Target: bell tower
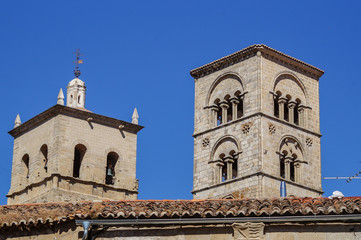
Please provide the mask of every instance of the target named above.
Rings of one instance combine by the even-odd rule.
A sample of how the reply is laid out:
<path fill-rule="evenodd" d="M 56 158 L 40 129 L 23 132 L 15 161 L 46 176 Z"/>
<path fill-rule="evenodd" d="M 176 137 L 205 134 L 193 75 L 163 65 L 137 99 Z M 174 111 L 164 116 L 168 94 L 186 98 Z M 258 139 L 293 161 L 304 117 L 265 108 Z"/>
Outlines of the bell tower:
<path fill-rule="evenodd" d="M 85 109 L 85 83 L 77 77 L 81 74 L 76 64 L 75 78 L 68 83 L 66 105 L 64 107 L 64 95 L 61 88 L 57 98 L 57 104 L 27 121 L 22 124 L 19 114 L 16 118 L 14 128 L 8 133 L 14 137 L 11 186 L 7 196 L 9 204 L 15 204 L 49 202 L 66 202 L 88 200 L 113 200 L 126 199 L 133 200 L 137 199 L 138 189 L 138 181 L 136 177 L 136 160 L 137 134 L 143 127 L 138 124 L 139 115 L 135 109 L 132 118 L 132 122 L 125 121 L 97 114 Z M 77 64 L 82 62 L 77 51 Z"/>
<path fill-rule="evenodd" d="M 308 197 L 318 197 L 322 195 L 321 180 L 320 134 L 319 111 L 319 80 L 324 71 L 264 45 L 254 45 L 191 71 L 195 84 L 194 151 L 194 168 L 193 195 L 195 199 L 222 198 L 280 197 L 280 181 L 286 182 L 288 196 Z"/>

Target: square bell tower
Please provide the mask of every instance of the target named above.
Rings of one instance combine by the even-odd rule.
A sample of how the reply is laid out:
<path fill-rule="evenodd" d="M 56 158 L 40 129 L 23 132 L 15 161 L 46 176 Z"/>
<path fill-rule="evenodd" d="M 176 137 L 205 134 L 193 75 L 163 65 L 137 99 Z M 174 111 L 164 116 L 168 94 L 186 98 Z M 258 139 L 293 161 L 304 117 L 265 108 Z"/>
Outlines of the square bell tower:
<path fill-rule="evenodd" d="M 194 150 L 194 166 L 193 195 L 195 199 L 224 198 L 280 197 L 280 181 L 286 182 L 288 196 L 308 197 L 320 197 L 323 193 L 321 185 L 320 129 L 319 112 L 319 80 L 324 71 L 264 45 L 253 45 L 242 50 L 191 71 L 191 75 L 195 82 Z"/>

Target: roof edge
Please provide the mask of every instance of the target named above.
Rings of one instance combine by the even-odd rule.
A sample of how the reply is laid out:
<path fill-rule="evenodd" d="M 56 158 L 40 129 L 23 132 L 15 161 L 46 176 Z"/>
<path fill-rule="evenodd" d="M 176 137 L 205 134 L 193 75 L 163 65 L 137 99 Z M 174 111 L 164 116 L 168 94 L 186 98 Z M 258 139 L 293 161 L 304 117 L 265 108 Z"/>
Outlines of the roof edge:
<path fill-rule="evenodd" d="M 259 51 L 262 53 L 269 54 L 281 60 L 290 62 L 293 65 L 298 68 L 300 68 L 320 78 L 324 73 L 324 71 L 314 66 L 297 59 L 265 45 L 263 44 L 255 44 L 248 47 L 226 56 L 197 68 L 190 71 L 190 75 L 194 78 L 199 78 L 234 64 L 245 59 L 253 56 Z"/>
<path fill-rule="evenodd" d="M 115 128 L 119 128 L 120 124 L 124 126 L 123 130 L 137 133 L 144 128 L 143 126 L 117 119 L 98 114 L 88 111 L 81 110 L 79 109 L 61 105 L 57 104 L 30 119 L 19 126 L 9 131 L 8 133 L 15 138 L 28 131 L 36 127 L 40 124 L 49 119 L 60 114 L 71 116 L 76 118 L 83 119 L 87 121 L 88 118 L 92 118 L 91 122 L 109 126 Z"/>

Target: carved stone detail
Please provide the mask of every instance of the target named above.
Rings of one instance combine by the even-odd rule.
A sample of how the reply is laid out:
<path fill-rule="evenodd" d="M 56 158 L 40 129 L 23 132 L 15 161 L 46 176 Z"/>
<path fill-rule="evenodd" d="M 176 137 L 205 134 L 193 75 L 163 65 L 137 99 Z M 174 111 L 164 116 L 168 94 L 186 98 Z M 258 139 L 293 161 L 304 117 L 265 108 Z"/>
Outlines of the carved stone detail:
<path fill-rule="evenodd" d="M 263 223 L 255 223 L 247 222 L 245 223 L 236 223 L 232 224 L 232 225 L 234 232 L 234 239 L 237 240 L 263 240 L 264 238 L 264 228 L 265 224 Z"/>
<path fill-rule="evenodd" d="M 210 142 L 208 138 L 204 138 L 202 141 L 202 146 L 203 148 L 208 147 Z"/>
<path fill-rule="evenodd" d="M 248 135 L 250 131 L 250 129 L 252 125 L 252 123 L 250 122 L 248 123 L 246 123 L 242 125 L 242 133 L 246 135 Z"/>
<path fill-rule="evenodd" d="M 308 147 L 312 147 L 313 143 L 313 139 L 311 138 L 307 138 L 306 140 L 306 144 Z"/>
<path fill-rule="evenodd" d="M 276 131 L 276 126 L 274 124 L 270 123 L 268 124 L 269 126 L 269 134 L 271 135 L 275 133 Z"/>

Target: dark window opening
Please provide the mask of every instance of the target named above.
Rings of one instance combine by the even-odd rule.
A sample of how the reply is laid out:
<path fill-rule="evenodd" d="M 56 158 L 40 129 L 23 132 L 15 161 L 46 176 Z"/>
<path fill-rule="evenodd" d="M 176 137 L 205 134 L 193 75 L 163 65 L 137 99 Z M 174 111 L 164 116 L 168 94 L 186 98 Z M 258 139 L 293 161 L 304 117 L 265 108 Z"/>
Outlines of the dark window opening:
<path fill-rule="evenodd" d="M 295 181 L 295 169 L 294 162 L 291 162 L 290 165 L 290 179 L 291 181 Z"/>
<path fill-rule="evenodd" d="M 285 163 L 284 159 L 281 159 L 280 162 L 280 176 L 283 178 L 285 178 Z"/>
<path fill-rule="evenodd" d="M 297 125 L 299 125 L 299 116 L 298 109 L 298 105 L 296 105 L 296 107 L 294 109 L 294 123 Z"/>
<path fill-rule="evenodd" d="M 227 168 L 226 163 L 223 167 L 222 165 L 222 182 L 226 181 L 227 179 Z"/>
<path fill-rule="evenodd" d="M 77 145 L 76 146 L 74 152 L 74 158 L 73 173 L 73 177 L 78 178 L 79 178 L 80 174 L 80 169 L 82 161 L 84 157 L 86 151 L 86 147 L 83 145 L 79 144 Z"/>
<path fill-rule="evenodd" d="M 227 110 L 227 122 L 229 122 L 233 120 L 233 109 L 232 105 L 230 105 Z"/>
<path fill-rule="evenodd" d="M 232 164 L 232 179 L 235 179 L 237 177 L 238 173 L 238 167 L 237 160 L 236 158 Z"/>
<path fill-rule="evenodd" d="M 284 120 L 289 121 L 289 112 L 288 103 L 285 103 L 284 108 Z"/>
<path fill-rule="evenodd" d="M 221 124 L 222 124 L 222 110 L 223 109 L 219 108 L 217 114 L 217 126 Z"/>
<path fill-rule="evenodd" d="M 105 182 L 110 185 L 114 185 L 115 173 L 115 167 L 119 157 L 115 152 L 110 152 L 107 156 L 106 176 Z"/>
<path fill-rule="evenodd" d="M 243 100 L 241 99 L 237 105 L 237 118 L 241 118 L 243 115 Z"/>
<path fill-rule="evenodd" d="M 274 116 L 279 118 L 279 108 L 278 99 L 279 101 L 278 97 L 274 99 Z"/>
<path fill-rule="evenodd" d="M 44 166 L 45 171 L 47 172 L 48 168 L 48 148 L 46 144 L 42 145 L 42 146 L 40 150 L 43 156 Z"/>
<path fill-rule="evenodd" d="M 24 163 L 25 167 L 26 178 L 29 178 L 29 155 L 27 154 L 25 154 L 22 159 L 23 163 Z"/>

